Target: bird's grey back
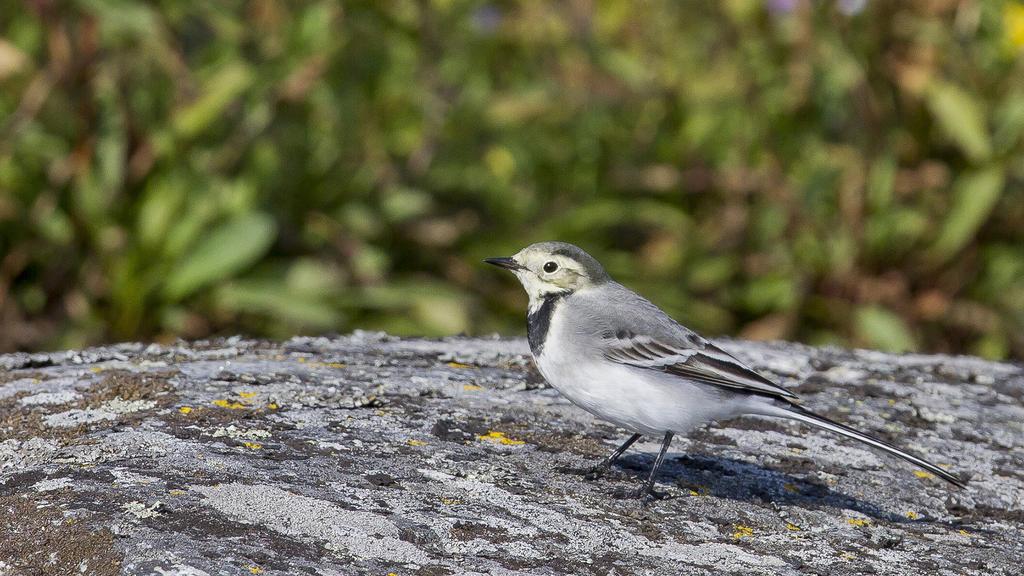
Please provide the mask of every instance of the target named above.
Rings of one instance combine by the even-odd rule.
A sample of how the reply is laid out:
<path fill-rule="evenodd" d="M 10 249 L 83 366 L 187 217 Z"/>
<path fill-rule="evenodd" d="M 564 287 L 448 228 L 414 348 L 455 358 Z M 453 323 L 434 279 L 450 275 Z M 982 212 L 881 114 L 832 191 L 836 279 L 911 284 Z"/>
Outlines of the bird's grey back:
<path fill-rule="evenodd" d="M 630 334 L 648 336 L 671 346 L 682 348 L 702 347 L 705 340 L 693 331 L 681 325 L 653 303 L 617 282 L 610 280 L 595 287 L 575 293 L 565 299 L 564 305 L 572 308 L 575 332 L 581 337 L 603 339 L 629 337 Z"/>

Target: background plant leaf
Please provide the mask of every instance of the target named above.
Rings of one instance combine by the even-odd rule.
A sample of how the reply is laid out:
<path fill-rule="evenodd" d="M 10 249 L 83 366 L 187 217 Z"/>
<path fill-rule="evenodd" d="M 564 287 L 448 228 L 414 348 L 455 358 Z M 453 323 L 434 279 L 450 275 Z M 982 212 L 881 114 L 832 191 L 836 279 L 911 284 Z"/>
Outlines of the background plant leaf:
<path fill-rule="evenodd" d="M 953 203 L 942 224 L 938 237 L 927 252 L 927 259 L 932 265 L 940 264 L 954 257 L 974 236 L 995 207 L 1003 192 L 1005 177 L 1004 171 L 1001 166 L 992 166 L 982 170 L 966 172 L 958 178 L 954 186 Z"/>
<path fill-rule="evenodd" d="M 856 316 L 856 333 L 861 342 L 868 347 L 890 352 L 903 352 L 916 350 L 918 345 L 905 321 L 897 315 L 881 307 L 868 306 L 858 310 Z"/>
<path fill-rule="evenodd" d="M 482 257 L 508 255 L 535 241 L 557 239 L 584 245 L 619 279 L 700 332 L 845 345 L 868 345 L 1024 359 L 1024 136 L 1024 38 L 1007 18 L 1019 15 L 1014 2 L 773 2 L 345 2 L 148 2 L 83 0 L 23 3 L 0 18 L 0 347 L 0 351 L 73 347 L 119 340 L 168 340 L 238 333 L 271 337 L 370 328 L 404 334 L 523 333 L 524 294 L 511 278 L 479 264 Z"/>
<path fill-rule="evenodd" d="M 986 117 L 984 109 L 977 101 L 976 96 L 949 82 L 940 82 L 933 85 L 928 92 L 928 104 L 938 123 L 943 130 L 964 152 L 971 160 L 980 161 L 987 159 L 991 153 L 991 141 L 988 133 Z"/>
<path fill-rule="evenodd" d="M 252 265 L 266 254 L 274 240 L 276 227 L 272 218 L 266 214 L 257 212 L 237 216 L 213 228 L 200 239 L 194 249 L 189 252 L 169 274 L 162 294 L 170 301 L 177 301 L 189 296 L 209 284 L 228 278 Z"/>

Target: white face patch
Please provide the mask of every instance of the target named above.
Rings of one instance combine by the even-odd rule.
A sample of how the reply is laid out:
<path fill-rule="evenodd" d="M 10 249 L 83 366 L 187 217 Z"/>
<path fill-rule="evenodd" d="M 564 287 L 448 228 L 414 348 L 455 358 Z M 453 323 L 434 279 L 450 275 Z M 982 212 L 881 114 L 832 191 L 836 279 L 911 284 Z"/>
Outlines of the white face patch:
<path fill-rule="evenodd" d="M 552 293 L 568 291 L 547 283 L 542 280 L 532 272 L 528 270 L 516 271 L 516 274 L 528 295 L 529 299 L 529 312 L 534 312 L 542 304 L 544 296 Z"/>
<path fill-rule="evenodd" d="M 514 260 L 526 268 L 514 271 L 529 296 L 529 311 L 533 312 L 541 305 L 545 296 L 551 294 L 569 292 L 588 285 L 588 280 L 580 264 L 565 256 L 532 250 L 527 248 L 513 256 Z"/>

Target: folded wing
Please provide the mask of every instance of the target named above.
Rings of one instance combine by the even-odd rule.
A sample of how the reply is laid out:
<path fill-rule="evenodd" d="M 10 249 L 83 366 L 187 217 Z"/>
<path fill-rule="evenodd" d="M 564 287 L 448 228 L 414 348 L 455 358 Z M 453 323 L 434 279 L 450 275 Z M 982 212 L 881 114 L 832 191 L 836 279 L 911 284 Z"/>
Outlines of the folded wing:
<path fill-rule="evenodd" d="M 613 334 L 604 334 L 605 357 L 611 361 L 640 368 L 660 371 L 693 381 L 721 387 L 739 392 L 746 392 L 784 399 L 796 398 L 795 394 L 776 385 L 721 349 L 691 331 L 678 338 L 656 338 L 621 330 Z"/>

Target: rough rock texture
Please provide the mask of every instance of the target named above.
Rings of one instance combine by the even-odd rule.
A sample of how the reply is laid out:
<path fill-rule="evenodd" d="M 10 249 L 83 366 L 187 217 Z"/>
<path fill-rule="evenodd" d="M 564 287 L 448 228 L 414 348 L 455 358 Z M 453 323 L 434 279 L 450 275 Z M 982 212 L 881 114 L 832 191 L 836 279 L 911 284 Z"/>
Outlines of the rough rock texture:
<path fill-rule="evenodd" d="M 746 574 L 1018 574 L 1024 553 L 1024 368 L 974 359 L 820 349 L 788 344 L 722 342 L 722 346 L 802 395 L 805 405 L 902 445 L 972 477 L 968 490 L 954 490 L 923 472 L 854 444 L 789 422 L 750 418 L 727 422 L 676 440 L 659 482 L 672 497 L 646 507 L 611 495 L 640 481 L 651 461 L 658 439 L 644 439 L 602 480 L 587 481 L 581 472 L 628 435 L 566 403 L 533 372 L 524 341 L 491 339 L 407 340 L 360 332 L 342 338 L 297 338 L 281 344 L 237 339 L 167 346 L 129 344 L 70 353 L 0 355 L 0 574 L 460 574 L 464 573 L 617 574 L 741 573 Z"/>

